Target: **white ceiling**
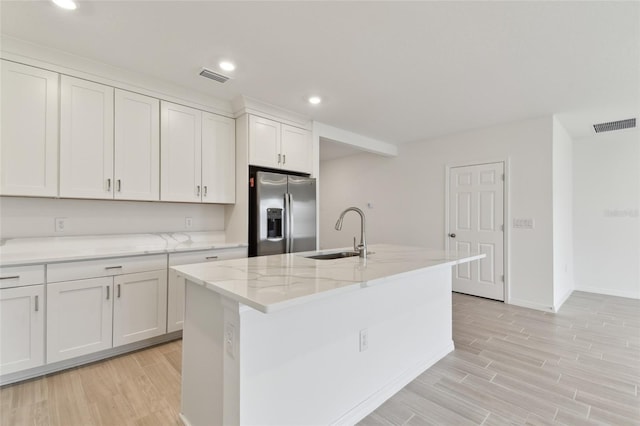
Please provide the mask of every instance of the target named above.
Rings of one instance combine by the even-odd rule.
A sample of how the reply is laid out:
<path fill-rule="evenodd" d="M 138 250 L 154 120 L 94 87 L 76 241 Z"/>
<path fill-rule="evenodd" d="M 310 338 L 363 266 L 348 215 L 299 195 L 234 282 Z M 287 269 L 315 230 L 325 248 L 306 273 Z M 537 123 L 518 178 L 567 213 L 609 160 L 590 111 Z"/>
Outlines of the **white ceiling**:
<path fill-rule="evenodd" d="M 591 123 L 636 117 L 640 108 L 640 2 L 290 2 L 136 1 L 102 2 L 81 0 L 75 12 L 62 11 L 47 1 L 2 1 L 1 33 L 155 77 L 228 100 L 244 95 L 309 116 L 315 120 L 383 141 L 401 143 L 548 114 L 557 114 L 574 138 L 592 134 Z M 214 67 L 222 57 L 234 59 L 238 66 L 231 81 L 222 85 L 196 75 L 202 66 Z M 306 104 L 305 97 L 312 93 L 321 95 L 326 101 L 316 108 Z"/>

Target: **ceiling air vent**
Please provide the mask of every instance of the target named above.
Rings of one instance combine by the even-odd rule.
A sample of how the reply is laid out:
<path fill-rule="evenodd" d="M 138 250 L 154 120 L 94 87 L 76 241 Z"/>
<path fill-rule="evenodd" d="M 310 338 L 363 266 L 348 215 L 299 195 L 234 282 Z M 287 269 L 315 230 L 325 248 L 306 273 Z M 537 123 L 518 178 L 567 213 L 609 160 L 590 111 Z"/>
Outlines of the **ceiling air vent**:
<path fill-rule="evenodd" d="M 230 79 L 226 76 L 215 72 L 206 68 L 203 68 L 201 72 L 199 74 L 204 77 L 214 80 L 221 83 L 224 83 Z"/>
<path fill-rule="evenodd" d="M 611 122 L 596 124 L 593 125 L 594 129 L 596 133 L 619 130 L 636 127 L 636 118 L 631 118 L 633 119 L 629 119 Z"/>

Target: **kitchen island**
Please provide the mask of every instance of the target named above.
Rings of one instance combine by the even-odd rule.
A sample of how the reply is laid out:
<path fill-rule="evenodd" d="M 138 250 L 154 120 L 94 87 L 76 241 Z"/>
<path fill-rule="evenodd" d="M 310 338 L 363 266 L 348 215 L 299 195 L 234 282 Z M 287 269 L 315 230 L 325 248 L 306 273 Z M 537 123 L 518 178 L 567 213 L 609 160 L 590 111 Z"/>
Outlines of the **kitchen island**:
<path fill-rule="evenodd" d="M 483 254 L 460 253 L 390 245 L 372 245 L 367 259 L 352 257 L 330 260 L 316 260 L 305 257 L 315 253 L 298 253 L 230 260 L 213 264 L 193 264 L 174 268 L 187 282 L 183 342 L 182 397 L 181 418 L 186 425 L 303 425 L 354 424 L 453 349 L 451 315 L 451 284 L 452 266 L 483 258 Z"/>

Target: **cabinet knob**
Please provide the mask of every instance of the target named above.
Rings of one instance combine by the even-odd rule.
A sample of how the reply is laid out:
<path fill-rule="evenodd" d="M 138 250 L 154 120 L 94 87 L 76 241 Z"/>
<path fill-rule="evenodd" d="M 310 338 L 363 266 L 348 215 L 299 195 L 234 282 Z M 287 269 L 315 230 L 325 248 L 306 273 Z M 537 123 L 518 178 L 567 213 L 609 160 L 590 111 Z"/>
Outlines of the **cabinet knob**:
<path fill-rule="evenodd" d="M 448 236 L 452 238 L 456 238 L 456 234 L 454 233 L 450 233 Z"/>
<path fill-rule="evenodd" d="M 284 154 L 282 155 L 283 159 L 283 165 L 286 164 L 286 154 Z"/>
<path fill-rule="evenodd" d="M 282 163 L 281 162 L 281 154 L 278 154 L 278 164 Z"/>
<path fill-rule="evenodd" d="M 107 181 L 107 192 L 111 192 L 111 178 L 108 178 Z"/>
<path fill-rule="evenodd" d="M 200 185 L 197 185 L 196 195 L 199 197 L 200 195 L 201 189 Z"/>

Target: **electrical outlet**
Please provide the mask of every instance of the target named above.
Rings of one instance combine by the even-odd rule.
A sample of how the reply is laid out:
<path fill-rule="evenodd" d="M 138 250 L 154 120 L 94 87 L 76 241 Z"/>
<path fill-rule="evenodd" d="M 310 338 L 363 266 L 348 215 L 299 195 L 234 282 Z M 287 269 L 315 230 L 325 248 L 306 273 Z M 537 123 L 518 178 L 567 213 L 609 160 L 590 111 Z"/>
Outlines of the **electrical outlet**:
<path fill-rule="evenodd" d="M 235 358 L 234 343 L 235 345 L 235 328 L 233 324 L 229 323 L 225 323 L 224 334 L 224 344 L 226 352 L 231 358 Z"/>
<path fill-rule="evenodd" d="M 66 225 L 67 218 L 55 218 L 54 222 L 54 226 L 55 232 L 65 232 L 67 223 Z"/>
<path fill-rule="evenodd" d="M 188 229 L 192 228 L 193 221 L 191 217 L 185 217 L 185 228 Z"/>
<path fill-rule="evenodd" d="M 359 351 L 362 352 L 366 351 L 368 348 L 368 329 L 364 329 L 360 331 L 359 336 Z"/>

